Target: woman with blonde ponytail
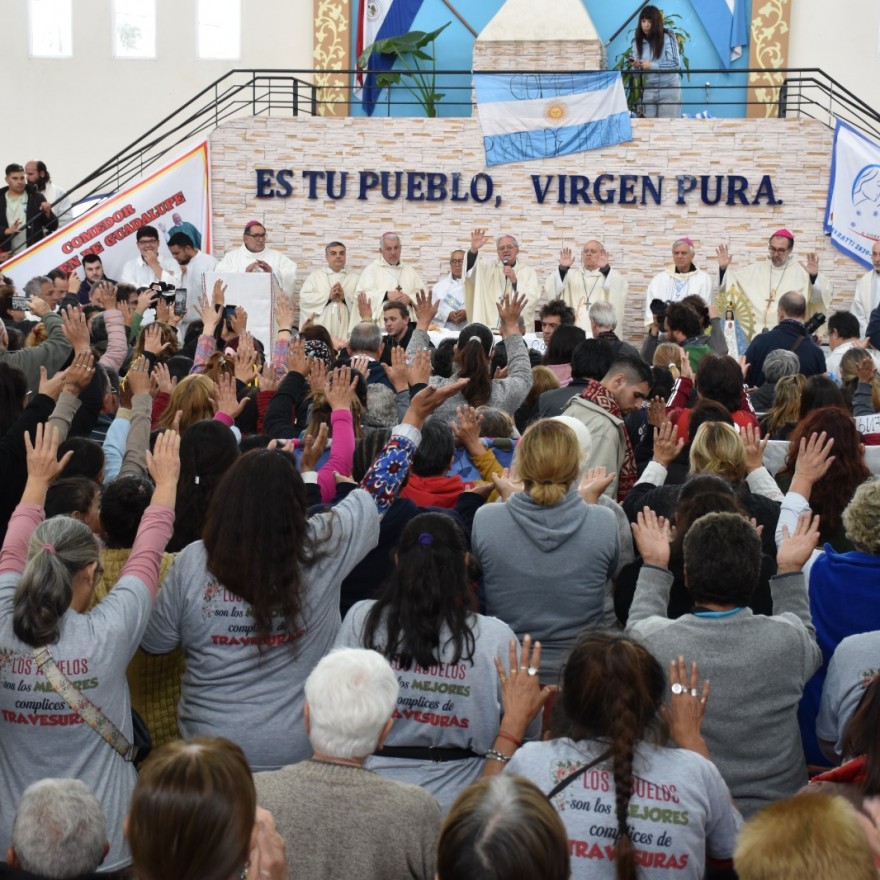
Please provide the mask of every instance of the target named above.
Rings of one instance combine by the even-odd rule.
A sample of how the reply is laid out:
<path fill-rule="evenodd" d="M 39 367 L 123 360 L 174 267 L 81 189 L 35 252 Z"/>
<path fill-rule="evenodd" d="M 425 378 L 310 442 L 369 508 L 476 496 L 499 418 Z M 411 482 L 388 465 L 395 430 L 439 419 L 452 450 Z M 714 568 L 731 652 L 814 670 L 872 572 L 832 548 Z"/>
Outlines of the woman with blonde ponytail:
<path fill-rule="evenodd" d="M 91 611 L 87 611 L 102 570 L 97 540 L 86 523 L 62 515 L 43 522 L 46 493 L 72 453 L 57 459 L 58 431 L 38 425 L 33 443 L 26 434 L 28 478 L 22 499 L 12 516 L 0 556 L 0 777 L 3 781 L 3 796 L 0 800 L 0 839 L 11 840 L 16 805 L 27 786 L 44 777 L 76 777 L 88 785 L 100 801 L 107 820 L 110 849 L 102 867 L 107 871 L 123 868 L 129 860 L 123 837 L 123 821 L 137 777 L 133 764 L 84 720 L 88 716 L 98 727 L 107 730 L 111 721 L 129 744 L 133 738 L 131 706 L 125 671 L 144 631 L 156 593 L 162 552 L 172 533 L 179 460 L 179 437 L 173 431 L 161 434 L 147 463 L 155 483 L 151 504 L 143 516 L 132 552 L 110 594 Z M 84 697 L 101 713 L 91 717 L 89 707 L 71 708 Z"/>
<path fill-rule="evenodd" d="M 568 834 L 572 880 L 656 880 L 673 877 L 683 880 L 702 880 L 708 864 L 720 867 L 731 859 L 741 818 L 699 732 L 709 692 L 708 682 L 700 687 L 697 666 L 678 659 L 669 666 L 669 688 L 660 664 L 640 643 L 619 633 L 594 629 L 583 632 L 565 662 L 559 698 L 567 736 L 513 748 L 501 746 L 505 761 L 487 762 L 489 773 L 503 771 L 534 781 L 558 811 Z M 520 739 L 521 723 L 541 698 L 534 678 L 508 671 L 502 693 L 505 715 L 502 728 L 514 741 Z M 679 748 L 666 747 L 670 734 Z"/>
<path fill-rule="evenodd" d="M 602 623 L 607 582 L 616 571 L 621 550 L 616 515 L 596 502 L 608 481 L 594 494 L 595 483 L 588 477 L 577 487 L 590 448 L 584 449 L 571 426 L 554 419 L 543 419 L 529 426 L 517 447 L 513 466 L 523 491 L 512 492 L 518 485 L 499 480 L 498 487 L 506 503 L 485 505 L 478 511 L 473 524 L 473 552 L 483 567 L 486 611 L 508 623 L 521 639 L 528 633 L 543 644 L 542 682 L 555 685 L 564 657 L 584 626 Z"/>

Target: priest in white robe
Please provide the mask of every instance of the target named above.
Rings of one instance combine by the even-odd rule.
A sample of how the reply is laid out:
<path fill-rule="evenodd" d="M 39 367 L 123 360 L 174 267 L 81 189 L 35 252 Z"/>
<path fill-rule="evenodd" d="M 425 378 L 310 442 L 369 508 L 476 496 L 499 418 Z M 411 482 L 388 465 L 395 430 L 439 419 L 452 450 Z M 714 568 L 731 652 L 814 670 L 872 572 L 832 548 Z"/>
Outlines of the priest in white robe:
<path fill-rule="evenodd" d="M 379 250 L 380 256 L 366 267 L 360 274 L 358 289 L 366 294 L 370 303 L 373 321 L 380 323 L 383 317 L 382 307 L 385 300 L 405 303 L 409 310 L 411 320 L 415 320 L 414 306 L 417 292 L 425 288 L 419 273 L 411 266 L 400 260 L 402 247 L 400 238 L 394 231 L 382 234 Z M 362 320 L 356 307 L 352 310 L 350 330 Z"/>
<path fill-rule="evenodd" d="M 334 241 L 325 246 L 327 265 L 309 274 L 303 283 L 300 293 L 300 326 L 312 317 L 314 324 L 324 326 L 332 337 L 344 338 L 348 336 L 353 314 L 357 316 L 358 275 L 347 270 L 346 265 L 347 253 L 344 243 Z"/>
<path fill-rule="evenodd" d="M 457 331 L 463 329 L 466 325 L 468 320 L 465 305 L 463 270 L 465 252 L 461 250 L 454 250 L 450 256 L 450 273 L 439 280 L 432 290 L 432 299 L 440 302 L 435 320 L 443 329 Z"/>
<path fill-rule="evenodd" d="M 850 309 L 851 313 L 858 319 L 860 336 L 864 339 L 870 316 L 873 310 L 880 306 L 880 241 L 872 246 L 872 257 L 873 269 L 860 277 L 857 283 L 853 300 Z"/>
<path fill-rule="evenodd" d="M 266 247 L 267 234 L 264 226 L 259 221 L 251 220 L 245 226 L 242 246 L 226 253 L 214 271 L 219 273 L 254 272 L 267 272 L 272 274 L 276 286 L 289 296 L 293 294 L 296 280 L 297 264 L 279 251 Z"/>
<path fill-rule="evenodd" d="M 478 251 L 488 240 L 485 229 L 477 228 L 472 231 L 470 248 L 466 255 L 465 286 L 466 310 L 470 320 L 494 328 L 499 324 L 497 304 L 505 294 L 517 293 L 527 299 L 521 315 L 527 331 L 534 329 L 535 310 L 540 298 L 540 289 L 535 271 L 518 260 L 519 247 L 516 239 L 509 235 L 500 236 L 496 242 L 497 260 L 478 260 Z"/>
<path fill-rule="evenodd" d="M 585 242 L 582 251 L 582 267 L 574 267 L 574 256 L 571 248 L 563 248 L 560 253 L 559 266 L 548 278 L 545 288 L 548 299 L 561 299 L 575 311 L 577 326 L 584 330 L 589 339 L 592 335 L 589 311 L 591 305 L 598 301 L 610 302 L 614 307 L 617 318 L 617 327 L 624 327 L 624 314 L 628 285 L 622 274 L 610 265 L 607 252 L 603 244 L 595 240 Z"/>
<path fill-rule="evenodd" d="M 673 243 L 672 254 L 673 262 L 665 267 L 664 271 L 654 276 L 648 287 L 645 304 L 645 323 L 648 327 L 655 321 L 649 305 L 653 300 L 658 299 L 666 303 L 679 302 L 689 295 L 699 295 L 708 305 L 714 302 L 715 285 L 708 273 L 697 268 L 693 261 L 695 250 L 693 242 L 690 238 L 680 238 Z"/>
<path fill-rule="evenodd" d="M 720 311 L 732 308 L 748 339 L 752 339 L 766 328 L 776 326 L 779 299 L 787 292 L 797 292 L 806 299 L 808 317 L 820 311 L 827 312 L 831 301 L 832 287 L 830 280 L 820 274 L 817 253 L 809 252 L 805 264 L 800 264 L 793 256 L 794 236 L 788 229 L 780 229 L 769 238 L 769 258 L 738 269 L 728 268 L 733 260 L 726 245 L 720 245 L 716 251 L 719 267 L 719 290 L 718 303 Z"/>

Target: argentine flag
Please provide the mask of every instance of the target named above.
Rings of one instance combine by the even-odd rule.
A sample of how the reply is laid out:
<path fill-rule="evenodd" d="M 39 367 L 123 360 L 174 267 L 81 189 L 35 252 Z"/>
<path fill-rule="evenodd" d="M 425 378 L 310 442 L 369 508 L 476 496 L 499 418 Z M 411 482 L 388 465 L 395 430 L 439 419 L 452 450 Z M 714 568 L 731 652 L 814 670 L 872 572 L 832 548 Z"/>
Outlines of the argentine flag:
<path fill-rule="evenodd" d="M 747 0 L 692 0 L 694 9 L 718 54 L 723 66 L 729 68 L 731 63 L 742 56 L 744 47 L 748 42 L 748 34 L 749 26 L 747 18 Z"/>
<path fill-rule="evenodd" d="M 604 72 L 543 75 L 521 74 L 474 74 L 474 84 L 478 111 L 482 128 L 487 165 L 492 165 L 559 156 L 621 143 L 632 139 L 631 121 L 620 72 Z"/>

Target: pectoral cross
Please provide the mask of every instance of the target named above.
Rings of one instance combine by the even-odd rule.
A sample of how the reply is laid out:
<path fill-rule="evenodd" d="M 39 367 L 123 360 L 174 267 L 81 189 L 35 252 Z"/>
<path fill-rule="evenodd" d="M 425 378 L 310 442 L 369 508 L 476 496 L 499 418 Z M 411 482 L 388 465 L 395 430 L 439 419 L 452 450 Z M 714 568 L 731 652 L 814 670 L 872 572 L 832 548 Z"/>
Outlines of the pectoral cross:
<path fill-rule="evenodd" d="M 764 314 L 763 319 L 764 326 L 766 327 L 768 323 L 768 318 L 771 307 L 776 298 L 777 293 L 777 289 L 771 289 L 767 299 L 767 303 Z"/>

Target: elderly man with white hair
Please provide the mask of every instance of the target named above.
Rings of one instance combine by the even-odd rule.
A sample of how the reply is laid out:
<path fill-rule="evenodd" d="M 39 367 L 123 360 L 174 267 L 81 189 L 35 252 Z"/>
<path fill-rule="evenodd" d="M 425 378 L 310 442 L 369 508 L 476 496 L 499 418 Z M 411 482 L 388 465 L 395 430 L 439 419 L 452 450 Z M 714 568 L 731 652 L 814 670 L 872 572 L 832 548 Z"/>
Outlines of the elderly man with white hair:
<path fill-rule="evenodd" d="M 399 234 L 390 230 L 380 237 L 379 250 L 380 256 L 371 263 L 361 272 L 357 286 L 358 293 L 365 293 L 369 301 L 370 315 L 360 314 L 359 309 L 352 309 L 351 327 L 363 320 L 372 320 L 377 323 L 381 322 L 383 314 L 382 308 L 384 301 L 401 302 L 408 307 L 411 319 L 415 319 L 413 309 L 417 292 L 425 287 L 419 274 L 412 266 L 401 261 L 402 244 Z"/>
<path fill-rule="evenodd" d="M 612 304 L 617 316 L 617 325 L 623 326 L 628 285 L 624 276 L 609 263 L 609 257 L 604 245 L 596 240 L 589 240 L 583 245 L 581 267 L 574 267 L 574 255 L 571 248 L 563 247 L 560 253 L 558 268 L 545 280 L 544 295 L 549 299 L 560 298 L 575 310 L 577 325 L 590 334 L 589 310 L 594 303 L 603 302 Z"/>
<path fill-rule="evenodd" d="M 698 294 L 707 304 L 715 302 L 714 282 L 708 273 L 697 268 L 693 261 L 695 250 L 693 241 L 688 238 L 679 238 L 672 244 L 672 263 L 667 265 L 663 271 L 654 276 L 648 287 L 645 304 L 645 325 L 650 326 L 654 321 L 650 306 L 652 301 L 659 300 L 664 303 L 679 302 L 689 295 Z"/>
<path fill-rule="evenodd" d="M 519 249 L 518 242 L 512 235 L 506 234 L 496 239 L 497 260 L 478 260 L 478 252 L 489 240 L 485 229 L 477 228 L 472 231 L 470 248 L 466 254 L 465 281 L 465 296 L 466 310 L 471 321 L 495 328 L 499 322 L 496 304 L 507 294 L 512 298 L 516 294 L 525 297 L 526 301 L 522 311 L 522 316 L 528 331 L 534 327 L 535 309 L 540 298 L 540 289 L 535 271 L 518 260 Z"/>
<path fill-rule="evenodd" d="M 616 359 L 622 355 L 639 358 L 641 353 L 634 346 L 620 339 L 615 332 L 618 322 L 618 315 L 615 307 L 611 302 L 599 301 L 590 306 L 588 314 L 590 326 L 590 334 L 593 338 L 603 341 L 610 347 L 612 360 Z"/>
<path fill-rule="evenodd" d="M 26 789 L 18 805 L 13 825 L 12 842 L 6 852 L 6 861 L 10 870 L 2 869 L 0 876 L 58 880 L 108 877 L 116 875 L 95 873 L 109 850 L 105 817 L 98 799 L 81 780 L 47 778 L 34 783 Z"/>
<path fill-rule="evenodd" d="M 287 845 L 289 875 L 316 879 L 381 877 L 388 880 L 433 879 L 435 867 L 435 848 L 441 820 L 440 808 L 434 798 L 422 789 L 386 778 L 363 768 L 365 758 L 381 748 L 392 726 L 399 690 L 398 679 L 387 660 L 373 650 L 346 648 L 333 651 L 319 662 L 305 683 L 304 723 L 314 752 L 311 760 L 254 776 L 259 805 L 273 812 L 277 828 Z"/>

